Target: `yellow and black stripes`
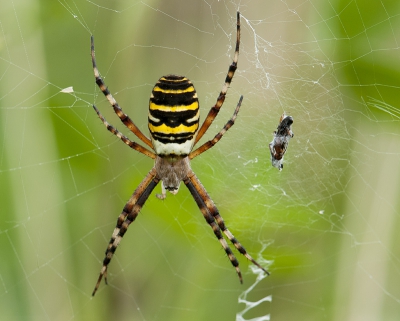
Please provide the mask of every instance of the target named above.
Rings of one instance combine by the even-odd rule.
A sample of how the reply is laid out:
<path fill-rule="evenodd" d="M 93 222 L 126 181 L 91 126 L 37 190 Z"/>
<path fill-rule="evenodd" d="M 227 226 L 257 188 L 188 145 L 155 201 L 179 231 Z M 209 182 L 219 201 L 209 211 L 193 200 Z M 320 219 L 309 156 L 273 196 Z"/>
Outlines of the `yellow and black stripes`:
<path fill-rule="evenodd" d="M 153 146 L 157 155 L 175 155 L 184 156 L 188 155 L 192 148 L 194 140 L 199 124 L 199 105 L 196 91 L 192 83 L 186 78 L 182 76 L 172 75 L 168 75 L 160 78 L 153 88 L 149 104 L 149 109 L 148 124 L 152 140 Z"/>

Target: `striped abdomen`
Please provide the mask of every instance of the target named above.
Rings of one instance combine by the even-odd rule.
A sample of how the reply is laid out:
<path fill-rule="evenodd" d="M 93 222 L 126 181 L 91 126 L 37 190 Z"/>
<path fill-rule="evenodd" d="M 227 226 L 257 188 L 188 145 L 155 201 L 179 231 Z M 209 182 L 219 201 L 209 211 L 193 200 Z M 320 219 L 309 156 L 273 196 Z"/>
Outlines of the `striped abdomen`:
<path fill-rule="evenodd" d="M 197 95 L 193 84 L 185 77 L 173 75 L 168 75 L 160 78 L 152 90 L 149 106 L 148 124 L 154 149 L 157 155 L 162 156 L 174 155 L 181 156 L 187 156 L 192 149 L 196 132 L 199 124 L 199 105 Z"/>

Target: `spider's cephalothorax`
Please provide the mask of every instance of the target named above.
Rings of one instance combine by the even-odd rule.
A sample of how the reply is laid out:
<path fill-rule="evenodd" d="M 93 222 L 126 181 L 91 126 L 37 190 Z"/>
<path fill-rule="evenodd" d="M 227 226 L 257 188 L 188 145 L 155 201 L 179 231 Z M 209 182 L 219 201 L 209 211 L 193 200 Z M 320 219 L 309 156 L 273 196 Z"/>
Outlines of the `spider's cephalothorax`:
<path fill-rule="evenodd" d="M 149 109 L 148 124 L 154 149 L 157 155 L 161 157 L 174 158 L 186 157 L 192 149 L 196 132 L 199 124 L 199 105 L 197 95 L 193 84 L 186 78 L 182 76 L 168 75 L 161 77 L 153 88 L 149 104 Z"/>
<path fill-rule="evenodd" d="M 236 47 L 233 62 L 229 67 L 225 82 L 214 106 L 212 106 L 204 122 L 199 128 L 199 107 L 197 95 L 193 85 L 186 77 L 171 75 L 161 77 L 154 87 L 150 98 L 148 123 L 151 139 L 145 136 L 118 104 L 106 86 L 96 65 L 93 35 L 91 39 L 91 56 L 96 83 L 105 96 L 124 125 L 144 143 L 150 150 L 131 140 L 107 122 L 95 105 L 93 107 L 107 129 L 133 149 L 155 160 L 154 166 L 139 185 L 123 208 L 106 250 L 102 268 L 92 295 L 95 295 L 103 276 L 107 283 L 107 268 L 118 246 L 129 226 L 136 218 L 139 212 L 149 196 L 158 183 L 162 181 L 162 194 L 156 196 L 163 200 L 166 196 L 166 190 L 175 195 L 178 191 L 180 182 L 183 181 L 196 202 L 206 221 L 212 229 L 232 264 L 235 268 L 241 283 L 242 277 L 238 262 L 236 258 L 223 235 L 233 244 L 238 251 L 254 264 L 268 274 L 264 268 L 250 256 L 240 243 L 227 228 L 214 203 L 190 166 L 190 160 L 214 146 L 234 123 L 242 103 L 243 96 L 241 96 L 233 115 L 221 130 L 215 135 L 213 139 L 206 142 L 196 149 L 192 150 L 195 145 L 205 133 L 217 115 L 224 102 L 226 94 L 237 67 L 240 39 L 240 13 L 237 11 L 237 30 Z"/>

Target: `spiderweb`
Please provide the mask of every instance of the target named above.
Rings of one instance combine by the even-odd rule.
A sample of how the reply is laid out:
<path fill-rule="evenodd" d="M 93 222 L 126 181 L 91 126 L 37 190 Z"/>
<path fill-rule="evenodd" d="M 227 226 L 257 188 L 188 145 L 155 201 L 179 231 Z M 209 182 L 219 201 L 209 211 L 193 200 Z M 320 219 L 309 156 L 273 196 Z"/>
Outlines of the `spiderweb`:
<path fill-rule="evenodd" d="M 400 312 L 400 297 L 399 206 L 400 157 L 399 102 L 399 49 L 400 5 L 394 1 L 239 1 L 184 2 L 180 1 L 13 1 L 4 3 L 0 12 L 0 233 L 0 311 L 5 320 L 278 320 L 397 320 Z M 218 207 L 228 227 L 252 255 L 272 273 L 268 278 L 237 252 L 245 282 L 241 286 L 230 263 L 184 185 L 178 194 L 161 201 L 152 194 L 136 220 L 128 230 L 109 268 L 109 286 L 102 284 L 95 298 L 91 297 L 105 249 L 123 205 L 152 166 L 152 161 L 128 148 L 105 129 L 91 107 L 94 102 L 109 122 L 131 138 L 95 85 L 90 60 L 90 34 L 95 34 L 97 66 L 115 98 L 143 132 L 147 133 L 147 106 L 151 90 L 158 77 L 171 73 L 186 75 L 196 85 L 203 117 L 216 101 L 234 52 L 236 12 L 242 12 L 239 66 L 220 114 L 202 141 L 212 138 L 230 117 L 241 94 L 245 97 L 236 123 L 214 148 L 192 161 L 192 167 Z M 283 111 L 294 118 L 293 133 L 281 172 L 271 166 L 268 146 Z"/>

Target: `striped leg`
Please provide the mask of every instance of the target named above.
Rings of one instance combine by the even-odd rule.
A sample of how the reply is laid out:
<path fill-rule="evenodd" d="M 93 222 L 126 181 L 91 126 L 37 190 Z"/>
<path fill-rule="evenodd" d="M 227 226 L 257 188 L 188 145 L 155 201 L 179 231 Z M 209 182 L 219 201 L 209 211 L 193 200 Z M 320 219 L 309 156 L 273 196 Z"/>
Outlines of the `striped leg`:
<path fill-rule="evenodd" d="M 93 107 L 101 120 L 108 130 L 122 140 L 122 141 L 133 149 L 155 160 L 156 156 L 153 152 L 152 152 L 143 147 L 135 142 L 132 141 L 107 122 L 107 121 L 104 117 L 96 107 L 94 104 Z"/>
<path fill-rule="evenodd" d="M 238 113 L 240 109 L 243 98 L 243 96 L 241 96 L 238 103 L 233 115 L 232 116 L 219 133 L 217 133 L 213 139 L 208 141 L 202 145 L 194 151 L 193 151 L 189 154 L 189 158 L 190 160 L 206 151 L 215 145 L 229 129 L 233 126 L 236 119 Z"/>
<path fill-rule="evenodd" d="M 237 68 L 238 56 L 239 56 L 240 36 L 240 14 L 241 13 L 237 12 L 237 34 L 236 45 L 233 62 L 229 67 L 225 82 L 220 93 L 216 103 L 210 110 L 207 116 L 198 132 L 195 140 L 194 145 L 198 142 L 207 130 L 219 112 L 219 111 L 223 104 L 230 84 Z"/>
<path fill-rule="evenodd" d="M 129 226 L 136 218 L 139 212 L 152 191 L 158 183 L 159 179 L 156 175 L 156 171 L 154 167 L 147 175 L 135 191 L 124 207 L 123 212 L 119 215 L 116 226 L 109 242 L 109 244 L 105 253 L 105 257 L 103 261 L 103 265 L 97 282 L 93 291 L 92 296 L 94 296 L 104 275 L 105 282 L 107 285 L 107 268 L 118 246 Z"/>
<path fill-rule="evenodd" d="M 210 212 L 201 195 L 200 196 L 200 192 L 192 182 L 192 177 L 188 177 L 183 180 L 185 184 L 188 188 L 193 197 L 207 222 L 211 227 L 216 237 L 217 237 L 225 251 L 229 259 L 236 270 L 238 276 L 241 283 L 243 283 L 242 275 L 239 267 L 239 263 L 225 239 L 224 239 L 219 226 L 216 222 L 214 217 Z M 195 176 L 192 171 L 193 176 Z"/>
<path fill-rule="evenodd" d="M 99 71 L 96 64 L 94 42 L 94 38 L 95 37 L 91 36 L 91 54 L 94 73 L 95 79 L 96 79 L 96 83 L 107 99 L 112 106 L 115 112 L 122 122 L 127 127 L 141 140 L 147 145 L 151 148 L 153 148 L 152 144 L 149 138 L 146 137 L 134 123 L 129 116 L 124 113 L 122 109 L 114 98 L 111 94 L 100 75 Z"/>
<path fill-rule="evenodd" d="M 222 217 L 221 217 L 217 208 L 205 189 L 199 180 L 193 172 L 188 174 L 188 178 L 196 191 L 201 198 L 202 202 L 207 209 L 208 213 L 210 213 L 217 223 L 219 227 L 224 233 L 226 236 L 241 254 L 242 254 L 250 261 L 255 265 L 261 269 L 269 276 L 269 272 L 265 269 L 246 252 L 245 248 L 241 244 L 228 229 L 225 225 Z"/>

